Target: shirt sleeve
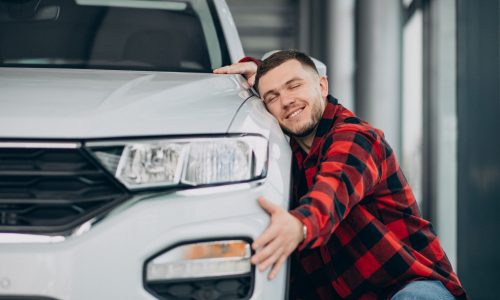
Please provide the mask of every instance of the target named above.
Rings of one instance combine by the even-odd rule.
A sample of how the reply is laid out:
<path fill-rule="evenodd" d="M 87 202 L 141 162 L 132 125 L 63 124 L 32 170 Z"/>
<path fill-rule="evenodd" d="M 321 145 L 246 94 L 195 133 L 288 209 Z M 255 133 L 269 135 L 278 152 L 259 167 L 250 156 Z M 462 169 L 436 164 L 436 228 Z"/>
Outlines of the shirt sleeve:
<path fill-rule="evenodd" d="M 258 59 L 248 56 L 246 56 L 239 60 L 239 62 L 249 62 L 249 61 L 253 62 L 258 66 L 260 66 L 262 63 L 262 61 Z"/>
<path fill-rule="evenodd" d="M 310 190 L 299 201 L 301 205 L 289 212 L 308 227 L 306 239 L 299 245 L 299 250 L 318 247 L 326 243 L 339 224 L 349 213 L 354 206 L 369 193 L 379 180 L 380 176 L 380 161 L 381 137 L 374 133 L 351 129 L 338 129 L 331 135 L 327 137 L 321 150 L 324 154 L 321 159 Z"/>

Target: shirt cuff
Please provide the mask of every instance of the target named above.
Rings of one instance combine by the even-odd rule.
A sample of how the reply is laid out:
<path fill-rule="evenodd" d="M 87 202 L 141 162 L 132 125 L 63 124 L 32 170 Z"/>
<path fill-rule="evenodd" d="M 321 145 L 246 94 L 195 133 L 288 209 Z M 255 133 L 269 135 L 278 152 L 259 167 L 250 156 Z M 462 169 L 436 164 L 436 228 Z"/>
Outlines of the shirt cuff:
<path fill-rule="evenodd" d="M 301 244 L 299 244 L 297 249 L 300 251 L 307 248 L 311 248 L 307 246 L 309 246 L 313 239 L 313 226 L 310 219 L 303 214 L 299 209 L 301 207 L 299 207 L 295 209 L 288 212 L 298 219 L 301 223 L 307 227 L 307 234 Z"/>
<path fill-rule="evenodd" d="M 253 62 L 258 66 L 260 66 L 262 63 L 262 61 L 258 59 L 248 56 L 246 56 L 239 60 L 239 62 Z"/>

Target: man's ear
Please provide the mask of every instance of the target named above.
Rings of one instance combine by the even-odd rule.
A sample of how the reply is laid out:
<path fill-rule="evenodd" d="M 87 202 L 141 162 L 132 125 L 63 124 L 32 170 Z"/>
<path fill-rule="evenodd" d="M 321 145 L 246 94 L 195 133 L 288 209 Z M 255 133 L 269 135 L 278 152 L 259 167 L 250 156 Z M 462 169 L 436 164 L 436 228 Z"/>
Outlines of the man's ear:
<path fill-rule="evenodd" d="M 324 99 L 325 98 L 328 96 L 328 81 L 326 76 L 320 76 L 319 81 L 320 85 L 320 89 L 321 95 Z"/>

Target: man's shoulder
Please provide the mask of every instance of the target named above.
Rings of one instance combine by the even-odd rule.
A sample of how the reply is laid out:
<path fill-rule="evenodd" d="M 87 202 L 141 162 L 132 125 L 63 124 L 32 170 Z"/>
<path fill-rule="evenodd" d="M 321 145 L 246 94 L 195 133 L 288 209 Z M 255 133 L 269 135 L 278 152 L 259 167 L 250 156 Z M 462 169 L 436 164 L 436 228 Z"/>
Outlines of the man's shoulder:
<path fill-rule="evenodd" d="M 355 134 L 367 135 L 373 139 L 383 138 L 384 136 L 383 131 L 376 128 L 366 121 L 362 119 L 347 109 L 342 106 L 343 105 L 338 104 L 339 106 L 338 112 L 335 121 L 328 134 L 333 135 L 340 133 L 352 132 L 350 133 Z"/>

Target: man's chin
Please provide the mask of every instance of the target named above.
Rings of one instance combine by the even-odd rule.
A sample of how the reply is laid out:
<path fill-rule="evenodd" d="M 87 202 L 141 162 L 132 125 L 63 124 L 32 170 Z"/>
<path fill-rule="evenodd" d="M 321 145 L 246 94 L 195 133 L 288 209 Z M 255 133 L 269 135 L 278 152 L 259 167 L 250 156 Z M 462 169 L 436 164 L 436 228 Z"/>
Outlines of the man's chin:
<path fill-rule="evenodd" d="M 301 130 L 293 130 L 283 127 L 282 128 L 285 134 L 289 135 L 290 137 L 299 138 L 304 138 L 308 136 L 313 133 L 316 127 L 317 126 L 308 126 L 310 127 L 299 129 Z"/>

